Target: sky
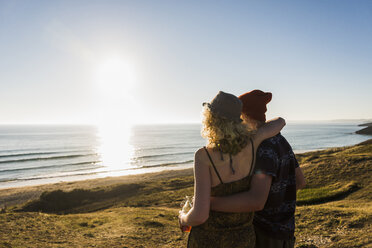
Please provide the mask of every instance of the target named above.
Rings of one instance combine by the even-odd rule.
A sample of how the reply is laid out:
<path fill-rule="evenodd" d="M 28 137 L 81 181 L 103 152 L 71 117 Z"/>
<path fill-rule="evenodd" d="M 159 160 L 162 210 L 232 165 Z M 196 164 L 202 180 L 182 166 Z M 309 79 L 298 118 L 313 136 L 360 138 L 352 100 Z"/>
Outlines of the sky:
<path fill-rule="evenodd" d="M 79 1 L 26 1 L 0 0 L 0 123 L 60 123 L 79 124 L 124 122 L 149 124 L 154 123 L 199 123 L 202 102 L 210 101 L 220 90 L 238 95 L 254 89 L 272 92 L 273 98 L 268 107 L 267 118 L 281 116 L 288 120 L 372 119 L 372 1 L 309 0 L 305 1 L 144 1 L 140 0 L 126 1 Z"/>

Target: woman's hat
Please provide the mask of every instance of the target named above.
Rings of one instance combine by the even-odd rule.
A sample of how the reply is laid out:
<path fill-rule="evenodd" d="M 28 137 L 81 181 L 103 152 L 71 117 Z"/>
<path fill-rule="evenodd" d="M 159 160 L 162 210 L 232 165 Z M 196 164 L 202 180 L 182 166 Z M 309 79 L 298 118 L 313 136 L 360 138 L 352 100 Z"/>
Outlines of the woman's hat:
<path fill-rule="evenodd" d="M 240 99 L 234 95 L 220 91 L 219 92 L 213 99 L 210 103 L 203 103 L 203 106 L 205 106 L 209 108 L 212 113 L 224 118 L 231 120 L 235 122 L 240 122 L 242 121 L 240 117 L 243 105 Z"/>
<path fill-rule="evenodd" d="M 242 95 L 238 97 L 242 101 L 243 105 L 242 113 L 255 120 L 258 120 L 264 122 L 266 121 L 266 117 L 265 114 L 267 110 L 266 105 L 270 102 L 272 98 L 272 94 L 269 92 L 264 92 L 260 90 L 253 90 Z"/>

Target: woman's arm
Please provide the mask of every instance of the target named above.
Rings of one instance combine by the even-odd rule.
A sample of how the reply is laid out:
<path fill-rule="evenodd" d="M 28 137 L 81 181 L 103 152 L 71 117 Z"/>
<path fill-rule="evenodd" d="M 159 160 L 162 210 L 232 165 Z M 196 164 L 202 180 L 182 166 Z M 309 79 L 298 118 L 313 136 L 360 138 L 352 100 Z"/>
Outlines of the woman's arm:
<path fill-rule="evenodd" d="M 205 160 L 206 155 L 203 148 L 198 150 L 195 154 L 194 171 L 194 202 L 193 206 L 190 211 L 186 214 L 182 214 L 179 216 L 180 224 L 183 226 L 195 226 L 199 225 L 203 223 L 207 220 L 209 216 L 210 206 L 211 182 L 211 177 L 209 167 Z"/>
<path fill-rule="evenodd" d="M 266 139 L 274 136 L 278 134 L 286 124 L 285 120 L 283 118 L 279 117 L 278 118 L 268 121 L 260 127 L 258 128 L 254 138 L 256 142 L 254 143 L 259 144 Z"/>

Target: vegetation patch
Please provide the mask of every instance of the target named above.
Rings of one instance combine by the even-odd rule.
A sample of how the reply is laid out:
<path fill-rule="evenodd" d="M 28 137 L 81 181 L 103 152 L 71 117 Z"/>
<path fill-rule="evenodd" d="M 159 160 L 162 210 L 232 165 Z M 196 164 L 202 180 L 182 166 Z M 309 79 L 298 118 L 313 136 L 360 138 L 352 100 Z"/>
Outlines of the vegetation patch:
<path fill-rule="evenodd" d="M 163 227 L 165 226 L 161 223 L 157 221 L 146 221 L 142 224 L 146 227 L 156 227 L 154 228 L 159 227 Z"/>
<path fill-rule="evenodd" d="M 58 190 L 42 193 L 39 199 L 31 201 L 22 206 L 18 211 L 29 212 L 39 212 L 65 214 L 72 213 L 87 213 L 106 209 L 114 206 L 131 207 L 140 207 L 163 206 L 179 207 L 182 200 L 185 196 L 193 193 L 193 176 L 187 176 L 174 179 L 167 179 L 148 182 L 144 182 L 136 184 L 123 184 L 104 188 L 84 189 L 75 189 L 71 191 L 66 191 Z"/>
<path fill-rule="evenodd" d="M 368 230 L 372 229 L 372 216 L 370 211 L 362 207 L 352 209 L 336 207 L 334 203 L 326 203 L 328 204 L 317 205 L 301 206 L 296 209 L 296 247 L 325 247 L 329 248 L 350 247 L 367 247 L 371 244 L 370 237 Z M 349 202 L 346 200 L 341 200 L 344 202 Z"/>
<path fill-rule="evenodd" d="M 68 213 L 75 209 L 79 212 L 90 212 L 111 207 L 114 203 L 113 198 L 126 198 L 135 195 L 140 190 L 142 186 L 137 184 L 125 184 L 103 189 L 93 189 L 89 190 L 85 189 L 77 189 L 67 192 L 61 190 L 57 190 L 49 192 L 43 192 L 38 200 L 35 200 L 27 203 L 19 210 L 24 211 L 36 212 L 57 213 Z M 110 199 L 110 201 L 106 200 Z"/>
<path fill-rule="evenodd" d="M 297 196 L 297 206 L 305 205 L 309 205 L 322 203 L 330 201 L 337 200 L 341 199 L 354 192 L 360 188 L 356 182 L 351 182 L 343 185 L 339 183 L 322 187 L 314 188 L 306 188 L 298 191 Z"/>

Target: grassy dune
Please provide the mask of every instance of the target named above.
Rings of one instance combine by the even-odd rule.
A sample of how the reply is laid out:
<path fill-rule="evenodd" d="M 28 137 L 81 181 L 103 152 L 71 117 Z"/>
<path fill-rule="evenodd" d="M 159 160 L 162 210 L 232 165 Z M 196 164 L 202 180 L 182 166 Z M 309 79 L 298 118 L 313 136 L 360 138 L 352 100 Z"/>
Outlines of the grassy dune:
<path fill-rule="evenodd" d="M 193 195 L 193 178 L 190 170 L 186 170 L 174 177 L 160 176 L 155 177 L 147 176 L 148 180 L 133 180 L 129 183 L 119 183 L 96 187 L 85 185 L 81 189 L 77 183 L 74 188 L 64 188 L 42 193 L 37 199 L 11 207 L 0 213 L 0 247 L 185 247 L 187 236 L 180 233 L 177 222 L 179 206 L 185 195 Z M 296 230 L 297 247 L 372 247 L 372 242 L 370 233 L 372 221 L 372 184 L 372 141 L 356 146 L 307 153 L 298 155 L 298 160 L 303 168 L 307 181 L 307 187 L 298 192 L 298 204 L 296 216 L 297 232 Z M 91 185 L 96 185 L 93 180 Z"/>

